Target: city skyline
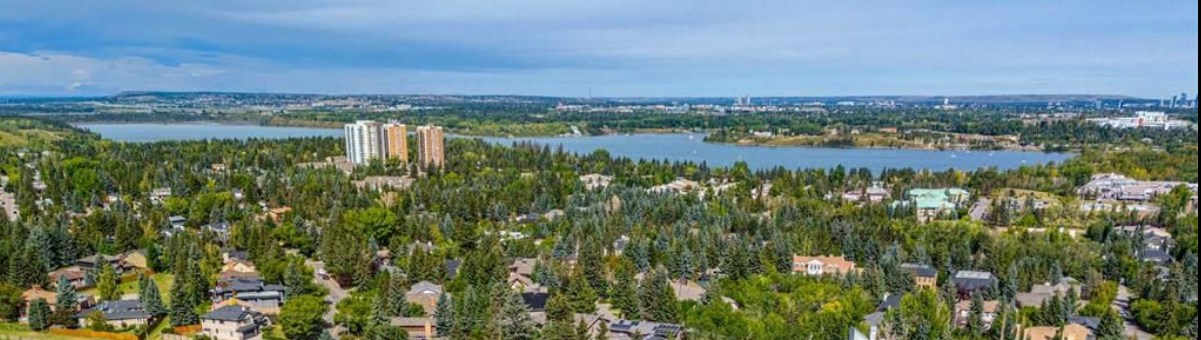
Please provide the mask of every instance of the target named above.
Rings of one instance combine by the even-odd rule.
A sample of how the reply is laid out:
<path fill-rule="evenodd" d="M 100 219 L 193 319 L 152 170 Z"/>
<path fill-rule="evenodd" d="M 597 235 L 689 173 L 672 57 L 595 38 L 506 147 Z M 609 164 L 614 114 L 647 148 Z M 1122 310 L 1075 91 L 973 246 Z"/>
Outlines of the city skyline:
<path fill-rule="evenodd" d="M 866 94 L 955 95 L 1092 93 L 1164 99 L 1178 92 L 1197 93 L 1197 2 L 1089 2 L 957 4 L 922 2 L 899 4 L 809 4 L 773 1 L 750 4 L 694 4 L 675 1 L 583 3 L 486 2 L 469 4 L 355 1 L 328 3 L 314 1 L 241 3 L 224 1 L 146 6 L 136 1 L 41 3 L 0 1 L 7 10 L 0 17 L 0 96 L 89 96 L 141 90 L 322 93 L 526 94 L 570 97 L 715 96 L 824 96 Z"/>

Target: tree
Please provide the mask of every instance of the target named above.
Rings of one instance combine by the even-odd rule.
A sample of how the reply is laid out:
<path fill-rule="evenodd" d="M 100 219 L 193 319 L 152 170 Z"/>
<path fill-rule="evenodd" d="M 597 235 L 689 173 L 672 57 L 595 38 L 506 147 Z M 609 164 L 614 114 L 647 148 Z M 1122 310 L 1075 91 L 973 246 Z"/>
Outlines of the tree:
<path fill-rule="evenodd" d="M 967 325 L 967 329 L 969 333 L 975 336 L 982 336 L 985 329 L 983 318 L 983 299 L 981 294 L 973 294 L 970 305 L 970 313 Z"/>
<path fill-rule="evenodd" d="M 649 274 L 641 283 L 639 294 L 639 300 L 641 304 L 641 311 L 642 319 L 650 321 L 672 323 L 677 321 L 679 316 L 679 309 L 674 292 L 669 284 L 665 274 L 662 270 L 657 270 Z"/>
<path fill-rule="evenodd" d="M 39 298 L 30 302 L 27 313 L 27 320 L 30 328 L 36 331 L 42 331 L 47 329 L 51 326 L 50 319 L 52 313 L 49 305 L 45 299 Z"/>
<path fill-rule="evenodd" d="M 610 299 L 612 302 L 612 306 L 619 310 L 622 316 L 626 318 L 634 318 L 639 315 L 638 298 L 638 284 L 635 278 L 635 270 L 633 262 L 624 256 L 620 262 L 619 262 L 615 271 L 616 280 L 616 284 L 611 287 Z"/>
<path fill-rule="evenodd" d="M 537 338 L 537 330 L 529 313 L 529 309 L 520 296 L 511 290 L 507 290 L 501 310 L 496 316 L 495 322 L 499 327 L 503 339 L 530 340 Z"/>
<path fill-rule="evenodd" d="M 98 311 L 94 311 L 86 315 L 87 323 L 87 328 L 94 331 L 106 332 L 110 332 L 114 330 L 114 327 L 108 324 L 108 320 L 102 312 Z"/>
<path fill-rule="evenodd" d="M 583 266 L 576 266 L 572 276 L 569 280 L 566 295 L 569 296 L 572 302 L 572 311 L 576 313 L 591 313 L 595 311 L 595 303 L 597 299 L 597 294 L 580 269 Z"/>
<path fill-rule="evenodd" d="M 109 264 L 103 263 L 100 268 L 97 285 L 96 284 L 99 299 L 106 301 L 111 301 L 120 299 L 119 283 L 120 280 L 115 271 Z"/>
<path fill-rule="evenodd" d="M 1096 331 L 1096 340 L 1126 340 L 1124 321 L 1120 317 L 1117 312 L 1110 310 L 1103 315 Z"/>
<path fill-rule="evenodd" d="M 306 340 L 318 339 L 322 332 L 324 323 L 322 318 L 326 310 L 323 300 L 318 297 L 307 295 L 301 295 L 289 299 L 282 308 L 278 320 L 287 339 Z"/>
<path fill-rule="evenodd" d="M 176 275 L 177 280 L 172 287 L 171 292 L 171 304 L 169 314 L 172 326 L 183 326 L 197 324 L 200 317 L 196 314 L 194 300 L 188 293 L 187 285 L 188 275 L 182 275 L 178 273 Z"/>
<path fill-rule="evenodd" d="M 436 322 L 436 332 L 439 337 L 445 337 L 450 335 L 454 328 L 456 323 L 454 304 L 450 296 L 443 292 L 437 301 L 434 315 Z"/>
<path fill-rule="evenodd" d="M 307 270 L 308 268 L 303 264 L 303 260 L 290 256 L 285 260 L 287 263 L 283 278 L 283 282 L 285 287 L 285 294 L 287 298 L 291 299 L 292 297 L 314 293 L 315 289 L 312 288 L 312 274 Z"/>
<path fill-rule="evenodd" d="M 78 309 L 78 298 L 74 287 L 64 275 L 59 277 L 56 287 L 56 304 L 55 309 L 59 310 L 74 311 Z"/>
<path fill-rule="evenodd" d="M 144 288 L 140 289 L 139 298 L 142 303 L 146 313 L 157 316 L 162 316 L 168 314 L 169 310 L 165 307 L 161 297 L 161 292 L 155 281 L 147 277 L 143 277 L 143 282 Z"/>
<path fill-rule="evenodd" d="M 22 308 L 24 307 L 25 301 L 22 296 L 22 290 L 15 286 L 4 282 L 0 282 L 0 320 L 9 321 L 15 321 L 19 316 Z"/>

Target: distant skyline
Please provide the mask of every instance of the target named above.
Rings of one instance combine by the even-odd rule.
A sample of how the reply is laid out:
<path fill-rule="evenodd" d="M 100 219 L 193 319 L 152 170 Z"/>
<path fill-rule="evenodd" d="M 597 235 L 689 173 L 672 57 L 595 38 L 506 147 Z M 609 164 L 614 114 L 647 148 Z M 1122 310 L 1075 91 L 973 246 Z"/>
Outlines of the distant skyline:
<path fill-rule="evenodd" d="M 1162 99 L 1186 91 L 1192 99 L 1198 91 L 1198 7 L 1196 1 L 1058 1 L 950 2 L 928 1 L 857 2 L 630 0 L 595 1 L 509 0 L 419 1 L 346 0 L 342 1 L 293 0 L 160 2 L 123 0 L 0 1 L 0 96 L 72 96 L 105 95 L 125 91 L 222 91 L 226 92 L 504 94 L 587 97 L 632 97 L 909 95 L 1106 94 Z"/>

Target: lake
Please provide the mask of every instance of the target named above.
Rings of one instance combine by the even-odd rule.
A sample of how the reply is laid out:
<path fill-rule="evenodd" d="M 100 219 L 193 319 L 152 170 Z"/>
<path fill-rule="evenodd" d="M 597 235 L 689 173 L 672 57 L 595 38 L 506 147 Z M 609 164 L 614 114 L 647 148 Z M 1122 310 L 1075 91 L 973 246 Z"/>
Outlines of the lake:
<path fill-rule="evenodd" d="M 1003 151 L 937 151 L 923 150 L 745 146 L 705 143 L 702 134 L 636 134 L 578 137 L 511 138 L 487 137 L 482 139 L 494 143 L 508 145 L 520 141 L 530 141 L 576 153 L 590 153 L 599 149 L 606 149 L 612 156 L 636 159 L 705 162 L 711 166 L 728 166 L 738 161 L 746 161 L 752 169 L 768 169 L 780 166 L 790 169 L 803 168 L 831 168 L 840 164 L 848 168 L 866 167 L 878 173 L 883 168 L 910 168 L 940 170 L 951 169 L 969 170 L 994 166 L 1002 170 L 1015 168 L 1022 165 L 1064 161 L 1073 155 L 1068 153 L 1054 153 Z M 75 125 L 100 134 L 105 138 L 119 141 L 142 142 L 166 140 L 178 140 L 268 138 L 286 138 L 343 135 L 340 129 L 243 125 L 228 125 L 212 123 L 125 124 L 87 123 Z"/>

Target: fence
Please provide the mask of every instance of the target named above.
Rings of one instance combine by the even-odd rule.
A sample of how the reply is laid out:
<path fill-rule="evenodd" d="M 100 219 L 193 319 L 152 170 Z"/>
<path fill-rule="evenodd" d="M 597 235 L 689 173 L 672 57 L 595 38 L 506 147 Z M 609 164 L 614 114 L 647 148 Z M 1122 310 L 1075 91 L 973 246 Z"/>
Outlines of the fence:
<path fill-rule="evenodd" d="M 75 337 L 115 340 L 140 340 L 138 336 L 130 333 L 121 333 L 105 332 L 82 329 L 51 329 L 48 331 L 52 334 Z"/>

